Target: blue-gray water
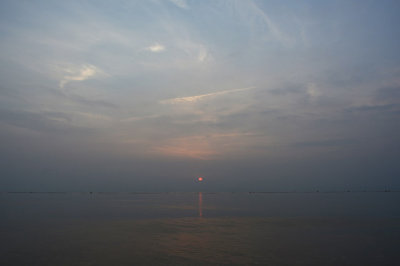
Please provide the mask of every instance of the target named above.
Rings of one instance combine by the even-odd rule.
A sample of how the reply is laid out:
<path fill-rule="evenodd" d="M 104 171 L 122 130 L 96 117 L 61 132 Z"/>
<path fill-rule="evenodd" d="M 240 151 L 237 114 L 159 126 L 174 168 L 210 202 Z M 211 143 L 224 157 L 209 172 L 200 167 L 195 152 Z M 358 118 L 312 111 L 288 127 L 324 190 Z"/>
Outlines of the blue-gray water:
<path fill-rule="evenodd" d="M 0 228 L 0 265 L 202 265 L 245 264 L 296 265 L 399 265 L 398 247 L 400 243 L 400 192 L 304 193 L 204 193 L 170 193 L 148 194 L 120 193 L 0 193 L 0 209 L 1 213 Z"/>

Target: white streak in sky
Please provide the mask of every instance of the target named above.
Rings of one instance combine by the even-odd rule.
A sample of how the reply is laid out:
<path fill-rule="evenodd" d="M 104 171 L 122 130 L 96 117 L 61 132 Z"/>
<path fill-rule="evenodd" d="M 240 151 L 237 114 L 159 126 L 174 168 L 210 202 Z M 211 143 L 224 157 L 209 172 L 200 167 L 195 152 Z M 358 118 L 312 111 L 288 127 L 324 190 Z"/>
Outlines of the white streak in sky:
<path fill-rule="evenodd" d="M 165 50 L 165 47 L 162 45 L 158 43 L 156 43 L 152 45 L 145 48 L 145 50 L 156 53 L 161 52 Z"/>
<path fill-rule="evenodd" d="M 187 0 L 170 0 L 170 2 L 171 2 L 178 7 L 184 9 L 188 9 L 189 7 L 186 1 Z"/>
<path fill-rule="evenodd" d="M 166 104 L 170 104 L 189 103 L 196 102 L 202 100 L 206 98 L 211 97 L 219 96 L 231 93 L 250 90 L 256 88 L 254 87 L 246 87 L 248 88 L 243 88 L 228 90 L 217 92 L 205 94 L 193 96 L 183 97 L 168 99 L 160 101 L 160 103 Z"/>
<path fill-rule="evenodd" d="M 91 65 L 83 65 L 77 70 L 72 70 L 68 69 L 67 72 L 70 72 L 72 75 L 63 76 L 65 77 L 60 81 L 59 86 L 61 88 L 62 88 L 68 83 L 72 81 L 82 81 L 94 76 L 98 73 L 100 72 L 95 66 Z"/>
<path fill-rule="evenodd" d="M 247 2 L 248 3 L 251 11 L 252 11 L 254 17 L 256 17 L 261 18 L 264 23 L 269 30 L 272 35 L 273 36 L 280 42 L 284 45 L 291 45 L 294 41 L 287 35 L 282 31 L 279 28 L 272 20 L 255 2 L 251 1 Z"/>

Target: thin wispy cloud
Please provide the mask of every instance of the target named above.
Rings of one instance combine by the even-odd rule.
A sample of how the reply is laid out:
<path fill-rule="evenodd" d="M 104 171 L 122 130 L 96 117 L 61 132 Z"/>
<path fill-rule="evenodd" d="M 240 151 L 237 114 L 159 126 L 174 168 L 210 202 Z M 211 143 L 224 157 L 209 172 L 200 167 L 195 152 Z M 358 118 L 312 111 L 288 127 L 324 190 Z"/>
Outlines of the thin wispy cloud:
<path fill-rule="evenodd" d="M 203 47 L 202 46 L 200 50 L 199 48 L 199 52 L 197 58 L 199 62 L 203 62 L 208 58 L 206 57 L 210 57 L 207 50 Z"/>
<path fill-rule="evenodd" d="M 141 121 L 147 119 L 159 118 L 162 115 L 155 114 L 157 115 L 138 116 L 134 116 L 122 119 L 121 118 L 121 122 L 130 122 Z"/>
<path fill-rule="evenodd" d="M 311 84 L 308 84 L 307 89 L 306 91 L 310 98 L 315 99 L 321 95 L 321 91 L 320 90 L 317 86 L 317 85 L 313 83 L 309 83 Z"/>
<path fill-rule="evenodd" d="M 170 0 L 170 2 L 171 2 L 178 7 L 184 9 L 188 9 L 189 7 L 186 1 L 184 0 Z"/>
<path fill-rule="evenodd" d="M 267 12 L 267 11 L 260 7 L 261 6 L 254 1 L 250 0 L 248 1 L 239 1 L 234 4 L 236 11 L 244 20 L 243 22 L 247 24 L 250 30 L 262 29 L 263 33 L 259 38 L 269 41 L 274 40 L 285 46 L 289 46 L 293 44 L 293 38 L 283 31 L 281 25 L 276 22 Z"/>
<path fill-rule="evenodd" d="M 176 46 L 180 49 L 192 60 L 194 59 L 196 61 L 200 63 L 202 63 L 208 61 L 213 60 L 213 58 L 208 48 L 205 44 L 188 39 L 184 39 L 177 42 Z"/>
<path fill-rule="evenodd" d="M 251 132 L 227 132 L 223 133 L 214 133 L 202 135 L 193 135 L 188 137 L 184 137 L 169 139 L 166 143 L 156 144 L 152 147 L 151 152 L 157 153 L 169 157 L 182 157 L 206 160 L 215 159 L 225 153 L 234 152 L 241 149 L 240 147 L 249 145 L 249 140 L 256 137 L 258 141 L 260 136 Z"/>
<path fill-rule="evenodd" d="M 160 103 L 167 104 L 172 104 L 187 103 L 191 103 L 206 99 L 208 98 L 220 96 L 227 94 L 239 92 L 246 91 L 253 89 L 255 89 L 255 87 L 246 87 L 248 88 L 243 88 L 227 90 L 211 93 L 198 95 L 185 97 L 179 97 L 160 101 Z"/>
<path fill-rule="evenodd" d="M 157 53 L 162 52 L 166 50 L 165 46 L 162 45 L 158 43 L 156 43 L 152 45 L 145 48 L 145 50 L 155 53 Z"/>
<path fill-rule="evenodd" d="M 83 81 L 88 79 L 94 76 L 100 72 L 100 70 L 96 67 L 92 65 L 86 64 L 88 65 L 83 65 L 77 69 L 67 69 L 66 72 L 72 73 L 69 75 L 67 75 L 60 81 L 59 86 L 60 88 L 64 88 L 64 86 L 70 82 L 75 81 Z"/>
<path fill-rule="evenodd" d="M 260 9 L 256 7 L 257 12 L 264 21 L 265 25 L 266 25 L 273 36 L 283 44 L 287 45 L 291 43 L 291 39 L 277 26 L 267 14 Z"/>

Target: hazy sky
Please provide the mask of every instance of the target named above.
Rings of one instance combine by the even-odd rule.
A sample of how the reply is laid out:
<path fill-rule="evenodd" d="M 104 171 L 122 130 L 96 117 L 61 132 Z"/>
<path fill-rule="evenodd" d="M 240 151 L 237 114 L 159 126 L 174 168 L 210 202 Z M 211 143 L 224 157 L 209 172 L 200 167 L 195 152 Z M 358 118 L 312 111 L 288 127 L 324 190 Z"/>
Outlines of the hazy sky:
<path fill-rule="evenodd" d="M 350 1 L 246 1 L 154 0 L 148 1 L 0 1 L 0 186 L 2 191 L 23 190 L 113 191 L 234 190 L 279 190 L 400 189 L 400 1 Z M 199 175 L 206 179 L 201 186 L 193 181 Z"/>

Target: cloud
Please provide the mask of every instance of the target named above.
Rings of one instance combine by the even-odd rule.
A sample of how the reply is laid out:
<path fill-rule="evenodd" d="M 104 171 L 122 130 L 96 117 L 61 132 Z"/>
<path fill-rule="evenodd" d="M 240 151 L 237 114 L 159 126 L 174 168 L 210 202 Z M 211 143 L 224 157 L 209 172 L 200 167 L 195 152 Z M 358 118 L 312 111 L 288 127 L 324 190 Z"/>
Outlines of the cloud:
<path fill-rule="evenodd" d="M 66 97 L 73 101 L 85 106 L 95 107 L 99 107 L 117 109 L 118 107 L 118 105 L 112 103 L 107 101 L 102 100 L 88 99 L 79 95 L 73 94 L 69 94 L 71 95 L 66 95 Z"/>
<path fill-rule="evenodd" d="M 237 132 L 229 132 L 225 133 L 219 133 L 200 135 L 196 135 L 184 137 L 170 139 L 165 143 L 161 143 L 161 145 L 155 145 L 149 152 L 162 155 L 168 157 L 180 157 L 207 160 L 219 157 L 220 156 L 225 153 L 234 153 L 239 150 L 241 145 L 246 145 L 244 138 L 256 136 L 254 133 L 247 132 L 243 133 Z M 239 139 L 242 141 L 237 141 Z"/>
<path fill-rule="evenodd" d="M 230 1 L 233 3 L 235 10 L 249 27 L 254 30 L 259 28 L 263 29 L 263 33 L 267 39 L 267 40 L 271 40 L 271 38 L 279 42 L 285 46 L 290 46 L 294 44 L 292 37 L 285 33 L 277 23 L 254 1 L 250 0 L 251 1 Z M 259 39 L 262 36 L 258 36 Z"/>
<path fill-rule="evenodd" d="M 145 50 L 152 52 L 157 53 L 165 51 L 165 47 L 162 45 L 158 43 L 156 43 L 152 45 L 145 48 Z"/>
<path fill-rule="evenodd" d="M 186 145 L 182 144 L 182 146 L 175 146 L 167 145 L 153 148 L 151 151 L 154 153 L 169 157 L 179 157 L 197 159 L 206 160 L 211 158 L 216 155 L 215 151 L 211 150 L 207 145 L 207 143 L 194 143 L 196 144 Z"/>
<path fill-rule="evenodd" d="M 94 66 L 89 64 L 84 64 L 86 65 L 83 65 L 79 68 L 75 70 L 71 69 L 66 69 L 66 72 L 68 72 L 72 74 L 72 75 L 63 76 L 65 77 L 60 81 L 59 86 L 61 88 L 62 88 L 67 84 L 72 81 L 81 81 L 86 80 L 92 77 L 101 72 L 98 68 Z"/>
<path fill-rule="evenodd" d="M 374 97 L 376 100 L 381 101 L 396 102 L 400 100 L 400 87 L 398 86 L 394 86 L 396 87 L 386 87 L 378 89 L 375 94 Z"/>
<path fill-rule="evenodd" d="M 36 112 L 19 110 L 15 111 L 15 110 L 0 109 L 0 123 L 8 124 L 19 128 L 28 129 L 38 132 L 48 132 L 57 133 L 64 132 L 77 128 L 70 125 L 70 117 L 66 114 L 59 112 L 49 112 L 45 113 L 41 112 Z"/>
<path fill-rule="evenodd" d="M 199 95 L 184 97 L 173 98 L 160 101 L 160 103 L 166 104 L 170 104 L 189 103 L 196 102 L 202 100 L 206 98 L 224 95 L 226 94 L 244 91 L 250 90 L 256 88 L 254 87 L 246 87 L 248 88 L 243 88 L 227 90 L 211 93 Z"/>
<path fill-rule="evenodd" d="M 352 139 L 329 139 L 325 140 L 309 141 L 301 142 L 297 142 L 292 145 L 295 147 L 305 148 L 309 147 L 311 148 L 314 147 L 339 147 L 344 146 L 351 145 L 356 143 L 356 141 Z"/>
<path fill-rule="evenodd" d="M 157 114 L 155 115 L 139 116 L 135 116 L 123 119 L 120 120 L 123 122 L 130 122 L 141 121 L 141 120 L 157 118 L 161 117 L 162 116 Z"/>
<path fill-rule="evenodd" d="M 184 0 L 170 0 L 170 2 L 171 2 L 178 7 L 184 9 L 188 9 L 189 7 L 186 1 Z"/>
<path fill-rule="evenodd" d="M 393 112 L 398 113 L 400 110 L 400 104 L 381 104 L 379 105 L 367 105 L 357 106 L 351 107 L 346 109 L 346 112 L 389 112 Z"/>
<path fill-rule="evenodd" d="M 313 99 L 314 99 L 320 96 L 321 95 L 321 91 L 319 89 L 316 84 L 312 83 L 309 83 L 307 87 L 307 91 L 306 91 L 309 97 Z"/>
<path fill-rule="evenodd" d="M 197 57 L 198 61 L 202 62 L 206 61 L 205 60 L 209 55 L 206 49 L 202 47 L 199 51 L 199 53 Z"/>
<path fill-rule="evenodd" d="M 178 41 L 177 46 L 180 49 L 188 56 L 196 61 L 201 63 L 209 61 L 213 61 L 214 59 L 212 55 L 206 45 L 202 43 L 195 42 L 189 39 L 186 39 Z"/>

